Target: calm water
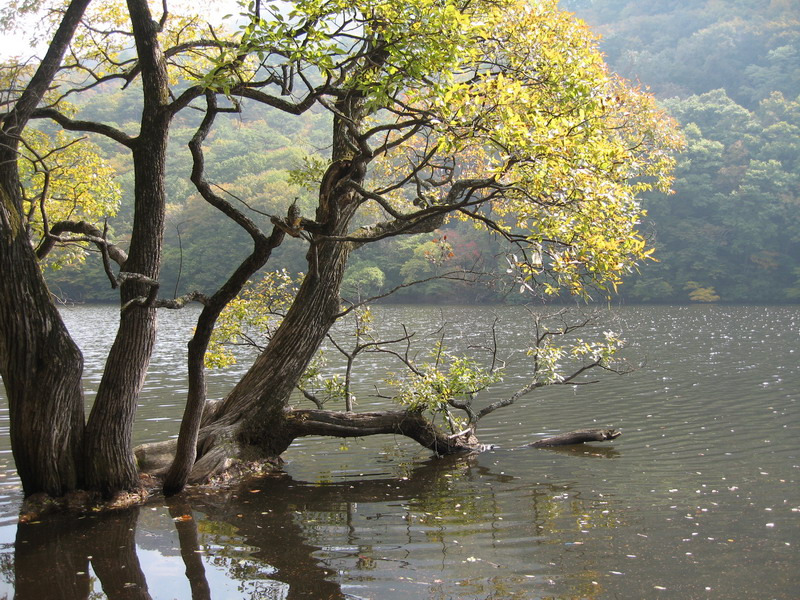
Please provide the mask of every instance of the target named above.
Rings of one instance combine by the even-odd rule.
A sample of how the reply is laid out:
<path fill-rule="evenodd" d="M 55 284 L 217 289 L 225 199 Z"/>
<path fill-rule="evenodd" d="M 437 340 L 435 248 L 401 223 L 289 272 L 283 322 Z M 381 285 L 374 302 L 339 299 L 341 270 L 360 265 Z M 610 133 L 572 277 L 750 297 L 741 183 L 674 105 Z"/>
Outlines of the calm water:
<path fill-rule="evenodd" d="M 285 475 L 254 482 L 223 497 L 197 494 L 114 515 L 16 525 L 20 496 L 8 444 L 5 399 L 0 404 L 0 597 L 36 598 L 427 599 L 643 598 L 800 599 L 800 307 L 688 307 L 625 307 L 614 311 L 620 322 L 609 326 L 629 339 L 627 356 L 643 368 L 623 377 L 609 375 L 593 386 L 551 388 L 482 422 L 481 441 L 502 447 L 468 459 L 436 459 L 407 440 L 386 436 L 350 441 L 303 439 L 288 450 Z M 175 435 L 186 388 L 182 360 L 193 317 L 192 312 L 162 314 L 160 340 L 140 409 L 137 442 L 152 441 Z M 479 341 L 479 331 L 500 315 L 502 343 L 521 348 L 525 338 L 524 320 L 517 309 L 394 307 L 381 309 L 376 322 L 394 332 L 403 321 L 421 333 L 435 329 L 445 319 L 454 344 Z M 89 346 L 107 338 L 117 319 L 113 308 L 75 307 L 63 313 L 85 353 L 87 387 L 98 385 L 105 347 Z M 587 426 L 614 426 L 624 434 L 611 444 L 556 451 L 520 447 L 546 434 Z M 523 356 L 518 352 L 511 357 L 509 381 L 484 400 L 500 398 L 522 382 Z M 225 394 L 240 368 L 211 376 L 210 396 Z M 380 378 L 381 365 L 366 362 L 361 392 Z M 377 400 L 362 399 L 356 409 L 371 409 Z"/>

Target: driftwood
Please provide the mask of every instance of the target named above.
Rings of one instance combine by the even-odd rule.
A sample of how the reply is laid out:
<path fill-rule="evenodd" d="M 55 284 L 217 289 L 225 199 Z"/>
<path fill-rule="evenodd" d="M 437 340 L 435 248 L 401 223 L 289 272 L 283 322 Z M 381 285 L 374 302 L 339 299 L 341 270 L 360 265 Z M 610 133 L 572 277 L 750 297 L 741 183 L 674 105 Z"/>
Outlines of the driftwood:
<path fill-rule="evenodd" d="M 582 429 L 560 434 L 539 440 L 527 445 L 533 447 L 545 447 L 560 446 L 578 444 L 595 441 L 607 441 L 612 440 L 621 435 L 621 432 L 614 429 Z"/>

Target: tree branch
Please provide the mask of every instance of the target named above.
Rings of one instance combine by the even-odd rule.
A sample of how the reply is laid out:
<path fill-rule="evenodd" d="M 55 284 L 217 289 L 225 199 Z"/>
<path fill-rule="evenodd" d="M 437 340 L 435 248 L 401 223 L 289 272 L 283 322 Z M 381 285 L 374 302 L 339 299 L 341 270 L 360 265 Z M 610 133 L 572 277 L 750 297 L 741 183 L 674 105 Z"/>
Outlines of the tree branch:
<path fill-rule="evenodd" d="M 301 115 L 311 108 L 328 89 L 327 84 L 314 89 L 304 98 L 297 102 L 291 102 L 279 97 L 273 96 L 257 89 L 253 89 L 249 84 L 241 84 L 231 88 L 230 94 L 233 96 L 238 96 L 256 101 L 293 115 Z"/>
<path fill-rule="evenodd" d="M 135 138 L 118 129 L 108 125 L 91 121 L 77 120 L 72 119 L 55 109 L 51 108 L 43 108 L 33 111 L 31 118 L 47 118 L 53 120 L 67 130 L 89 132 L 99 134 L 107 137 L 122 144 L 128 148 L 132 148 L 135 142 Z"/>
<path fill-rule="evenodd" d="M 152 305 L 157 308 L 176 309 L 183 309 L 187 303 L 198 301 L 200 304 L 207 305 L 209 301 L 208 296 L 198 291 L 194 291 L 177 298 L 171 299 L 162 299 L 156 300 Z"/>
<path fill-rule="evenodd" d="M 361 437 L 369 435 L 387 434 L 402 435 L 410 438 L 439 455 L 445 455 L 475 451 L 480 447 L 471 435 L 452 437 L 447 435 L 430 422 L 420 413 L 409 411 L 389 411 L 356 413 L 306 409 L 307 410 L 294 409 L 286 412 L 286 420 L 290 433 L 294 438 L 306 436 Z"/>
<path fill-rule="evenodd" d="M 390 237 L 402 235 L 432 232 L 443 224 L 446 217 L 456 211 L 468 207 L 486 203 L 504 188 L 492 178 L 483 179 L 468 179 L 455 182 L 449 191 L 445 202 L 428 207 L 405 215 L 398 213 L 398 217 L 393 220 L 363 227 L 353 235 L 345 236 L 331 237 L 332 240 L 350 242 L 354 243 L 358 246 Z M 492 189 L 488 197 L 473 199 L 473 194 L 480 189 Z"/>
<path fill-rule="evenodd" d="M 121 266 L 127 261 L 127 253 L 120 247 L 107 241 L 106 234 L 95 226 L 85 221 L 58 221 L 46 232 L 43 239 L 36 251 L 36 255 L 39 260 L 45 258 L 57 243 L 63 243 L 79 241 L 88 241 L 93 243 L 100 249 L 106 251 L 112 260 Z M 72 233 L 82 235 L 77 239 L 60 237 L 64 233 Z"/>
<path fill-rule="evenodd" d="M 604 366 L 600 361 L 596 361 L 589 364 L 584 365 L 568 376 L 559 381 L 552 382 L 542 381 L 535 378 L 527 385 L 517 391 L 509 397 L 495 402 L 485 407 L 478 412 L 476 422 L 482 418 L 501 408 L 512 405 L 518 400 L 538 388 L 555 385 L 587 385 L 597 383 L 597 380 L 576 382 L 574 380 L 585 372 L 598 367 L 609 370 L 614 370 Z"/>

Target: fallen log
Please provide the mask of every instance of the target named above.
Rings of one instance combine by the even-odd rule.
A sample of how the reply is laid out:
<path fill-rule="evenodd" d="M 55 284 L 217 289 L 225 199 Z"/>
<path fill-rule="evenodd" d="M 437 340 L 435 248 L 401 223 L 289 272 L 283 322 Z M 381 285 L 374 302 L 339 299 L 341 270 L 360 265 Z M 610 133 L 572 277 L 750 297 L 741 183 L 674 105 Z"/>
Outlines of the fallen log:
<path fill-rule="evenodd" d="M 582 429 L 560 434 L 539 440 L 527 445 L 533 447 L 546 447 L 570 445 L 596 441 L 610 441 L 621 435 L 621 432 L 614 429 Z"/>

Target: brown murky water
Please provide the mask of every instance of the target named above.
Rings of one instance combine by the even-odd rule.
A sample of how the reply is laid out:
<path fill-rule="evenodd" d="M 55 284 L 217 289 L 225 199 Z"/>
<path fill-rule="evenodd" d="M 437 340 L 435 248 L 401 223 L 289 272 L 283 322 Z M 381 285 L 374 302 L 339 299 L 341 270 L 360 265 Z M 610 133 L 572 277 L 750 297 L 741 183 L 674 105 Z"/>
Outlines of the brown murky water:
<path fill-rule="evenodd" d="M 344 449 L 338 440 L 302 439 L 287 452 L 286 473 L 219 496 L 184 497 L 116 515 L 16 525 L 20 497 L 7 440 L 7 411 L 2 400 L 0 459 L 0 597 L 35 598 L 427 599 L 646 598 L 792 599 L 800 597 L 800 321 L 800 307 L 682 307 L 625 307 L 614 310 L 629 341 L 628 357 L 646 365 L 625 377 L 607 376 L 597 386 L 550 388 L 520 407 L 500 413 L 481 430 L 481 440 L 501 447 L 468 459 L 435 459 L 411 442 L 387 436 L 350 441 Z M 181 362 L 192 321 L 191 313 L 164 313 L 158 347 L 139 412 L 138 441 L 157 440 L 176 433 L 185 387 Z M 499 314 L 503 342 L 522 347 L 525 331 L 517 309 L 404 307 L 381 308 L 376 322 L 391 330 L 406 322 L 415 330 L 430 331 L 447 319 L 451 338 L 466 342 Z M 74 307 L 64 314 L 87 356 L 87 386 L 97 385 L 103 353 L 88 346 L 116 321 L 113 307 Z M 614 426 L 624 434 L 612 443 L 556 451 L 522 448 L 543 434 L 587 426 Z M 222 395 L 236 377 L 237 369 L 211 376 L 210 395 Z M 522 361 L 518 354 L 505 387 L 491 393 L 501 396 L 520 384 Z M 365 361 L 361 386 L 365 392 L 383 366 Z M 363 399 L 356 409 L 367 409 L 380 401 Z"/>

